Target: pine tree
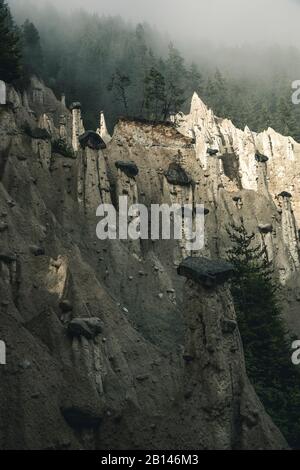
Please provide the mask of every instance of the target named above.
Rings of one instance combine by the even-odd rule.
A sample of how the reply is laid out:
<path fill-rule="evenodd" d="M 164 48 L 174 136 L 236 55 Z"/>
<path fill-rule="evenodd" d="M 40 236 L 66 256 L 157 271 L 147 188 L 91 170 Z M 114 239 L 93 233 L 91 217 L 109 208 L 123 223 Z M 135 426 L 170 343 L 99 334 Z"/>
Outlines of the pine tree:
<path fill-rule="evenodd" d="M 145 81 L 147 73 L 148 57 L 148 53 L 149 53 L 145 35 L 145 30 L 143 24 L 138 24 L 135 31 L 136 44 L 135 45 L 137 50 L 135 60 L 135 76 L 136 100 L 139 101 L 137 107 L 140 115 L 143 115 L 145 104 Z"/>
<path fill-rule="evenodd" d="M 298 448 L 300 444 L 300 427 L 299 423 L 300 409 L 300 376 L 296 368 L 292 365 L 290 348 L 286 333 L 281 316 L 281 309 L 278 282 L 274 279 L 274 275 L 264 250 L 254 244 L 255 235 L 248 233 L 242 220 L 239 226 L 232 224 L 227 230 L 232 246 L 228 251 L 228 259 L 233 265 L 235 269 L 235 275 L 232 282 L 231 290 L 235 305 L 239 327 L 244 347 L 247 373 L 266 409 L 274 421 L 285 435 L 290 444 Z"/>
<path fill-rule="evenodd" d="M 187 81 L 190 93 L 192 94 L 195 92 L 199 95 L 201 95 L 203 90 L 203 79 L 201 74 L 198 69 L 197 65 L 193 62 L 187 72 Z"/>
<path fill-rule="evenodd" d="M 149 72 L 145 80 L 145 107 L 147 111 L 148 116 L 147 117 L 155 121 L 159 120 L 161 118 L 164 108 L 166 98 L 165 89 L 165 81 L 163 76 L 156 68 L 152 67 Z"/>
<path fill-rule="evenodd" d="M 229 90 L 227 82 L 219 70 L 217 69 L 214 75 L 208 79 L 206 87 L 206 93 L 209 104 L 219 116 L 224 117 L 230 115 L 232 104 L 228 97 Z"/>
<path fill-rule="evenodd" d="M 28 20 L 26 20 L 22 28 L 23 34 L 23 54 L 24 62 L 26 70 L 29 75 L 34 74 L 41 76 L 43 72 L 43 57 L 39 33 L 37 29 L 33 23 Z"/>
<path fill-rule="evenodd" d="M 277 130 L 284 135 L 288 136 L 289 135 L 294 135 L 297 130 L 298 125 L 294 114 L 293 113 L 293 105 L 291 102 L 290 97 L 286 98 L 285 96 L 281 96 L 279 100 L 277 115 L 277 119 L 276 126 Z"/>
<path fill-rule="evenodd" d="M 110 83 L 108 86 L 108 91 L 113 92 L 116 100 L 121 102 L 123 106 L 126 115 L 128 115 L 128 101 L 127 90 L 131 83 L 129 76 L 123 73 L 118 69 L 117 69 L 113 75 Z"/>
<path fill-rule="evenodd" d="M 8 5 L 4 0 L 0 0 L 0 79 L 10 82 L 19 78 L 21 73 L 21 52 L 20 37 L 17 29 L 13 21 Z"/>
<path fill-rule="evenodd" d="M 171 43 L 169 46 L 169 50 L 168 57 L 164 65 L 165 70 L 166 94 L 166 99 L 164 113 L 164 120 L 169 116 L 170 112 L 175 113 L 179 111 L 186 98 L 185 98 L 184 94 L 186 74 L 186 70 L 184 64 L 184 60 L 181 56 L 178 50 Z"/>

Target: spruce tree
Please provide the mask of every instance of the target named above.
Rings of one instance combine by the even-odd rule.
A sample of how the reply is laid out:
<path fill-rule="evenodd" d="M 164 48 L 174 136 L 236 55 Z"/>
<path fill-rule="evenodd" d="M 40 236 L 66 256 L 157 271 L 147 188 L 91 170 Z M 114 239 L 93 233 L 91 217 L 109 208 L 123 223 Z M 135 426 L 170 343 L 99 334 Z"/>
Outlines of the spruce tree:
<path fill-rule="evenodd" d="M 34 24 L 27 19 L 24 24 L 22 29 L 23 33 L 23 55 L 25 67 L 26 70 L 29 75 L 34 74 L 41 76 L 43 72 L 43 57 L 41 45 L 40 40 L 40 36 L 38 31 Z"/>
<path fill-rule="evenodd" d="M 232 246 L 228 251 L 228 259 L 233 265 L 235 269 L 235 274 L 232 281 L 231 290 L 235 305 L 239 327 L 244 347 L 247 373 L 267 411 L 284 434 L 290 444 L 298 448 L 300 447 L 300 426 L 299 422 L 300 410 L 300 374 L 291 361 L 290 341 L 287 336 L 281 315 L 280 294 L 280 288 L 266 255 L 265 250 L 254 244 L 255 237 L 254 233 L 248 234 L 242 219 L 239 226 L 232 224 L 227 230 Z"/>
<path fill-rule="evenodd" d="M 129 105 L 128 100 L 128 96 L 127 92 L 128 88 L 131 84 L 131 81 L 128 75 L 122 72 L 118 69 L 116 69 L 115 73 L 112 75 L 111 80 L 108 86 L 108 91 L 113 92 L 116 100 L 122 103 L 125 113 L 127 116 L 129 111 L 128 107 Z"/>
<path fill-rule="evenodd" d="M 168 57 L 164 65 L 165 71 L 164 75 L 166 84 L 166 97 L 164 113 L 164 119 L 168 119 L 167 118 L 171 112 L 175 113 L 179 111 L 186 98 L 184 94 L 185 88 L 185 82 L 187 73 L 185 68 L 184 61 L 179 52 L 172 43 L 168 45 L 169 47 Z"/>
<path fill-rule="evenodd" d="M 142 116 L 144 111 L 145 105 L 145 80 L 147 75 L 149 62 L 151 59 L 151 53 L 148 49 L 145 32 L 144 25 L 138 24 L 136 28 L 135 35 L 136 40 L 135 45 L 137 51 L 134 59 L 135 75 L 134 79 L 135 83 L 135 95 L 133 98 L 134 104 L 134 108 L 138 110 L 138 114 Z"/>
<path fill-rule="evenodd" d="M 276 123 L 276 130 L 286 136 L 293 135 L 297 132 L 298 124 L 295 116 L 293 110 L 294 105 L 291 101 L 290 97 L 281 96 L 279 100 Z"/>
<path fill-rule="evenodd" d="M 189 91 L 192 95 L 195 91 L 198 95 L 201 95 L 203 91 L 203 78 L 201 74 L 198 69 L 197 65 L 193 62 L 187 72 L 187 83 Z"/>
<path fill-rule="evenodd" d="M 21 69 L 21 54 L 20 35 L 13 21 L 8 5 L 4 0 L 0 0 L 0 79 L 1 79 L 7 82 L 12 82 L 20 77 Z"/>
<path fill-rule="evenodd" d="M 149 72 L 145 80 L 145 108 L 150 119 L 156 121 L 160 119 L 162 115 L 166 98 L 165 89 L 165 81 L 163 76 L 156 68 L 152 67 Z"/>
<path fill-rule="evenodd" d="M 213 76 L 209 77 L 207 83 L 205 92 L 207 100 L 209 104 L 212 108 L 216 114 L 222 117 L 227 117 L 230 113 L 232 106 L 232 100 L 229 99 L 229 88 L 227 82 L 221 73 L 219 69 L 217 69 Z M 231 97 L 234 99 L 234 96 Z"/>

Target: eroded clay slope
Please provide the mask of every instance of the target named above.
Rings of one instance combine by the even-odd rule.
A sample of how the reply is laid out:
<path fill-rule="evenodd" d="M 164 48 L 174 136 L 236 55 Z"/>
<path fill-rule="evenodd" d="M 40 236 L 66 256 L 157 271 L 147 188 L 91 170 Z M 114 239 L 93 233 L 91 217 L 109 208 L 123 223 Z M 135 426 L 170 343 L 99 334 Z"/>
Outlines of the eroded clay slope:
<path fill-rule="evenodd" d="M 263 409 L 246 376 L 241 342 L 226 278 L 207 288 L 204 269 L 200 281 L 188 276 L 188 283 L 176 270 L 188 253 L 184 243 L 160 241 L 101 241 L 96 238 L 96 208 L 102 202 L 112 202 L 118 208 L 118 195 L 127 195 L 130 201 L 143 203 L 202 202 L 206 205 L 207 241 L 196 270 L 202 271 L 208 261 L 201 258 L 222 258 L 226 246 L 225 221 L 244 215 L 250 226 L 271 221 L 276 228 L 278 248 L 289 274 L 294 268 L 289 260 L 289 246 L 283 239 L 281 217 L 271 199 L 252 190 L 244 190 L 241 199 L 233 200 L 233 193 L 220 186 L 215 174 L 216 161 L 207 170 L 198 163 L 192 139 L 184 136 L 171 126 L 123 120 L 117 125 L 111 142 L 102 120 L 99 130 L 108 147 L 96 150 L 88 135 L 80 139 L 83 128 L 79 105 L 75 103 L 71 114 L 45 86 L 35 81 L 24 96 L 10 89 L 9 104 L 0 108 L 0 338 L 7 343 L 7 365 L 0 368 L 0 445 L 1 449 L 142 448 L 182 449 L 285 448 L 286 442 Z M 59 137 L 78 150 L 73 154 L 62 152 L 55 142 Z M 291 209 L 284 197 L 282 210 L 289 218 Z M 271 253 L 272 239 L 266 242 Z"/>

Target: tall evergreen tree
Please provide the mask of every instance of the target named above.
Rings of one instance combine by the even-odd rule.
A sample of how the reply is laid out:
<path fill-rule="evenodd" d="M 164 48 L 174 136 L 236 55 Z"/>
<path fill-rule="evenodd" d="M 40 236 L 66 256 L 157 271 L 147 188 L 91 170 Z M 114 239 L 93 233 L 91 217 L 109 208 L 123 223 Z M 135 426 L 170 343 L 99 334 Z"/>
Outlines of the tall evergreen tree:
<path fill-rule="evenodd" d="M 186 70 L 184 64 L 184 60 L 181 56 L 179 52 L 172 43 L 169 46 L 168 57 L 164 65 L 165 69 L 166 93 L 166 99 L 164 113 L 164 119 L 166 119 L 171 112 L 175 112 L 179 111 L 186 98 L 184 94 L 185 88 L 184 84 L 186 77 Z"/>
<path fill-rule="evenodd" d="M 213 76 L 208 78 L 206 89 L 206 94 L 208 101 L 210 105 L 219 116 L 224 117 L 230 115 L 231 108 L 234 102 L 229 98 L 230 93 L 227 81 L 223 76 L 219 69 L 217 69 Z M 232 93 L 232 97 L 234 96 Z"/>
<path fill-rule="evenodd" d="M 281 96 L 279 100 L 277 112 L 277 118 L 275 126 L 278 131 L 285 135 L 293 135 L 297 130 L 298 124 L 295 117 L 293 113 L 293 105 L 291 101 L 290 97 Z"/>
<path fill-rule="evenodd" d="M 163 76 L 156 68 L 152 67 L 149 72 L 145 80 L 145 108 L 150 119 L 155 121 L 159 120 L 162 116 L 164 110 L 166 98 L 165 89 L 165 81 Z"/>
<path fill-rule="evenodd" d="M 203 78 L 201 74 L 198 69 L 197 65 L 193 62 L 187 71 L 187 82 L 190 94 L 197 92 L 200 96 L 203 92 Z"/>
<path fill-rule="evenodd" d="M 111 81 L 108 86 L 108 91 L 113 92 L 116 100 L 120 101 L 122 104 L 126 115 L 128 115 L 129 108 L 128 107 L 128 99 L 127 90 L 131 83 L 129 76 L 123 73 L 118 69 L 117 69 L 111 78 Z"/>
<path fill-rule="evenodd" d="M 149 50 L 147 44 L 145 30 L 143 24 L 138 24 L 135 31 L 136 45 L 135 72 L 134 78 L 135 82 L 135 99 L 137 111 L 139 115 L 143 115 L 145 107 L 145 95 L 146 77 L 147 75 L 149 62 L 152 62 L 151 58 L 152 54 Z"/>
<path fill-rule="evenodd" d="M 43 57 L 39 33 L 37 29 L 34 24 L 27 19 L 24 24 L 22 29 L 23 35 L 23 55 L 25 68 L 28 74 L 35 74 L 39 76 L 43 75 Z"/>
<path fill-rule="evenodd" d="M 228 259 L 233 265 L 235 269 L 235 275 L 232 282 L 231 290 L 235 305 L 240 332 L 243 341 L 247 371 L 249 377 L 269 414 L 285 435 L 290 444 L 298 448 L 300 447 L 300 426 L 299 422 L 300 410 L 300 375 L 291 362 L 291 351 L 281 316 L 281 310 L 278 281 L 274 280 L 273 273 L 264 250 L 254 244 L 255 235 L 247 233 L 243 220 L 240 225 L 232 225 L 227 229 L 232 246 L 228 251 Z"/>
<path fill-rule="evenodd" d="M 21 54 L 20 35 L 13 21 L 8 5 L 4 0 L 0 0 L 0 79 L 9 82 L 19 78 L 21 73 Z"/>

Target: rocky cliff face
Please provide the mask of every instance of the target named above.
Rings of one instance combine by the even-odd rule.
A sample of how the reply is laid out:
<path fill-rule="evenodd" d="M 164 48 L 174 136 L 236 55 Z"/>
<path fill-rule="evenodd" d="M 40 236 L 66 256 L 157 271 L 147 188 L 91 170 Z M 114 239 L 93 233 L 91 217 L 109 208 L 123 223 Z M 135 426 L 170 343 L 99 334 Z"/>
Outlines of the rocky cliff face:
<path fill-rule="evenodd" d="M 237 129 L 230 120 L 218 118 L 201 100 L 195 92 L 192 99 L 190 113 L 186 116 L 181 113 L 176 117 L 180 131 L 184 134 L 195 138 L 197 158 L 204 167 L 208 166 L 207 148 L 212 147 L 219 150 L 220 168 L 224 183 L 228 187 L 263 192 L 265 188 L 274 201 L 283 190 L 293 194 L 293 207 L 298 224 L 300 220 L 300 196 L 298 187 L 300 175 L 300 144 L 290 137 L 286 137 L 279 134 L 271 128 L 259 134 L 253 132 L 247 127 L 243 130 Z M 265 173 L 262 170 L 264 161 L 258 161 L 254 158 L 257 151 L 268 157 Z"/>
<path fill-rule="evenodd" d="M 196 157 L 204 172 L 203 185 L 211 189 L 214 208 L 219 224 L 223 225 L 242 216 L 248 229 L 256 233 L 257 240 L 266 248 L 269 259 L 273 261 L 284 287 L 286 303 L 286 319 L 293 334 L 299 334 L 299 324 L 296 313 L 299 309 L 299 293 L 300 289 L 299 268 L 300 259 L 299 253 L 300 193 L 299 189 L 300 177 L 300 145 L 291 138 L 280 135 L 270 128 L 259 134 L 251 131 L 247 127 L 243 130 L 237 129 L 230 120 L 217 118 L 195 93 L 192 99 L 190 112 L 187 116 L 180 112 L 176 118 L 178 129 L 185 135 L 194 138 Z M 227 239 L 220 226 L 218 247 L 224 246 L 220 238 Z M 211 148 L 218 150 L 217 156 L 209 156 L 207 150 Z M 233 200 L 224 205 L 224 198 Z"/>
<path fill-rule="evenodd" d="M 74 103 L 71 113 L 45 86 L 34 80 L 29 90 L 22 95 L 9 89 L 9 104 L 0 107 L 0 337 L 7 344 L 7 366 L 0 366 L 0 448 L 34 449 L 93 448 L 176 448 L 181 449 L 286 448 L 286 442 L 265 412 L 246 376 L 242 346 L 227 283 L 228 275 L 218 277 L 223 265 L 219 260 L 209 271 L 215 271 L 216 282 L 208 285 L 206 269 L 210 259 L 222 259 L 228 242 L 224 225 L 243 216 L 280 270 L 290 304 L 288 322 L 296 324 L 293 314 L 296 310 L 295 287 L 298 281 L 298 237 L 293 209 L 299 200 L 288 181 L 290 166 L 282 160 L 280 170 L 287 177 L 274 179 L 277 155 L 274 140 L 270 160 L 274 156 L 274 164 L 255 161 L 256 142 L 265 142 L 262 136 L 246 135 L 227 122 L 221 122 L 194 96 L 191 115 L 181 117 L 180 127 L 125 120 L 119 120 L 111 140 L 102 113 L 97 136 L 84 132 L 79 103 Z M 119 195 L 127 195 L 131 203 L 201 203 L 205 204 L 206 230 L 205 246 L 195 264 L 187 266 L 181 262 L 190 255 L 185 244 L 174 241 L 101 241 L 96 238 L 96 209 L 101 202 L 112 202 L 118 210 Z M 205 156 L 207 144 L 220 147 L 221 158 Z M 286 190 L 293 191 L 293 200 L 285 192 L 276 201 L 272 195 Z M 297 143 L 285 157 L 297 159 Z M 60 138 L 66 142 L 63 149 L 56 143 Z M 277 145 L 283 146 L 284 138 L 276 137 Z"/>

